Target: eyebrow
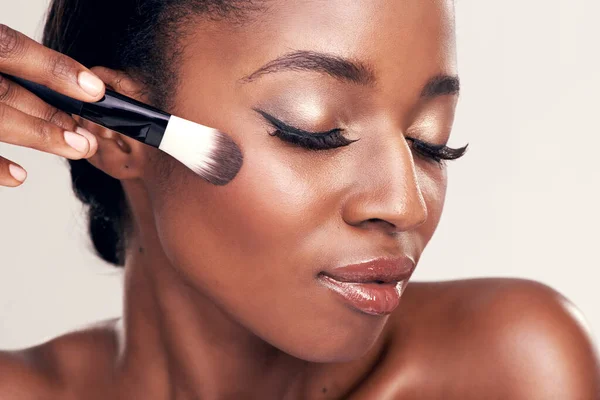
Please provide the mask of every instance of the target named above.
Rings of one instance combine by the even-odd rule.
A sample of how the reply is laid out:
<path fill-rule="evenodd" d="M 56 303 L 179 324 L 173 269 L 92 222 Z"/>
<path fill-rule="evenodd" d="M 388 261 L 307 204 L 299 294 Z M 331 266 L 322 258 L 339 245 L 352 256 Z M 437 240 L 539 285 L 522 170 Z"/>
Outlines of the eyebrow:
<path fill-rule="evenodd" d="M 352 60 L 331 54 L 302 50 L 285 54 L 269 62 L 250 74 L 239 80 L 245 83 L 250 82 L 263 75 L 276 72 L 289 71 L 314 71 L 328 74 L 342 81 L 364 85 L 375 85 L 375 74 L 370 66 L 361 62 Z"/>
<path fill-rule="evenodd" d="M 423 89 L 421 93 L 421 97 L 428 99 L 444 95 L 459 95 L 460 91 L 460 81 L 458 76 L 444 75 L 446 74 L 441 74 L 433 77 L 427 82 Z"/>
<path fill-rule="evenodd" d="M 285 54 L 269 62 L 250 74 L 239 79 L 243 83 L 249 83 L 266 74 L 287 71 L 313 71 L 327 74 L 343 82 L 370 86 L 374 86 L 377 79 L 373 69 L 369 64 L 328 53 L 300 50 Z M 460 90 L 460 82 L 458 76 L 442 74 L 433 77 L 426 83 L 421 93 L 421 97 L 427 99 L 443 95 L 458 95 Z"/>

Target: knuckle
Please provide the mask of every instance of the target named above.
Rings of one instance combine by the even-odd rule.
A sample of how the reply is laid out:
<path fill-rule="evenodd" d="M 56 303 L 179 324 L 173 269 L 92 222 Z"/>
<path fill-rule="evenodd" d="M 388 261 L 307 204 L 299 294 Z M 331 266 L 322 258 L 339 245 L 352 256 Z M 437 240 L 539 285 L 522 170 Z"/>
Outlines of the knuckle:
<path fill-rule="evenodd" d="M 72 130 L 76 125 L 75 121 L 66 114 L 57 108 L 53 107 L 49 107 L 48 111 L 47 111 L 44 119 L 50 123 L 58 126 L 66 130 Z"/>
<path fill-rule="evenodd" d="M 21 41 L 18 34 L 16 31 L 4 24 L 0 24 L 0 59 L 6 59 L 11 58 L 18 54 L 22 45 L 22 39 Z"/>
<path fill-rule="evenodd" d="M 8 79 L 4 78 L 1 74 L 0 76 L 0 102 L 6 102 L 10 99 L 12 90 L 11 89 L 11 85 Z"/>
<path fill-rule="evenodd" d="M 58 125 L 60 125 L 61 121 L 60 120 L 60 110 L 54 107 L 49 107 L 45 114 L 44 119 L 49 122 Z"/>
<path fill-rule="evenodd" d="M 5 124 L 6 115 L 8 107 L 9 106 L 3 105 L 5 104 L 0 103 L 0 127 Z"/>
<path fill-rule="evenodd" d="M 36 119 L 34 125 L 34 134 L 36 138 L 37 143 L 43 146 L 46 146 L 50 144 L 52 140 L 53 128 L 48 122 L 42 119 Z"/>
<path fill-rule="evenodd" d="M 71 64 L 65 56 L 58 54 L 59 55 L 52 56 L 49 61 L 49 65 L 48 69 L 53 77 L 63 80 L 71 78 L 72 73 L 74 69 Z"/>

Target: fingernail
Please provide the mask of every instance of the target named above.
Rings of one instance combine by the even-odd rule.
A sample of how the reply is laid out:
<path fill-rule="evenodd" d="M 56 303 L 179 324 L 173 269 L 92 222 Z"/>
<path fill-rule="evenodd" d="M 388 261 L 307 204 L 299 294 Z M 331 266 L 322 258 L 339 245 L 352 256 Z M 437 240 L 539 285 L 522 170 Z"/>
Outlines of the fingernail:
<path fill-rule="evenodd" d="M 99 78 L 92 74 L 86 71 L 81 71 L 78 76 L 78 82 L 80 86 L 84 91 L 92 96 L 96 96 L 103 90 L 104 84 Z"/>
<path fill-rule="evenodd" d="M 96 142 L 96 137 L 88 130 L 80 126 L 79 126 L 76 128 L 76 132 L 85 137 L 88 141 L 90 145 L 90 148 L 93 147 L 94 142 Z"/>
<path fill-rule="evenodd" d="M 89 142 L 85 137 L 70 131 L 65 131 L 64 134 L 65 141 L 73 148 L 82 153 L 87 153 L 89 146 Z"/>
<path fill-rule="evenodd" d="M 15 179 L 20 182 L 22 182 L 26 179 L 27 175 L 26 171 L 22 168 L 16 165 L 10 163 L 9 168 L 9 172 L 13 177 Z"/>

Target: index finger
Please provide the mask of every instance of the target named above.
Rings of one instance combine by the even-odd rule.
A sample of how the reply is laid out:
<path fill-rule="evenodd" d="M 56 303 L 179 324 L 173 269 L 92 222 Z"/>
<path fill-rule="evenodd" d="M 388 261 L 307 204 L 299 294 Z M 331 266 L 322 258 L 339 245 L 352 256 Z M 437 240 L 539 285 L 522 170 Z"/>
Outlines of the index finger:
<path fill-rule="evenodd" d="M 105 85 L 98 77 L 80 63 L 65 55 L 44 46 L 23 34 L 3 24 L 0 24 L 0 71 L 32 81 L 43 85 L 58 92 L 76 99 L 89 102 L 100 100 L 104 95 Z"/>

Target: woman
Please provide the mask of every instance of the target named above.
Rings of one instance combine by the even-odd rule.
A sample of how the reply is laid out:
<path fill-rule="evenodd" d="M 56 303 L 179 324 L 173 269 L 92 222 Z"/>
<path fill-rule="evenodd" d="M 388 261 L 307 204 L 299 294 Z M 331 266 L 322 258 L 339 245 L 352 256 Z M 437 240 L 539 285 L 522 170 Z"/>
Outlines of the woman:
<path fill-rule="evenodd" d="M 87 102 L 102 98 L 104 85 L 177 115 L 228 132 L 244 151 L 244 164 L 238 176 L 225 187 L 212 186 L 168 156 L 128 138 L 53 109 L 5 78 L 0 84 L 0 140 L 69 158 L 75 193 L 89 208 L 91 238 L 101 258 L 126 269 L 124 319 L 106 321 L 31 348 L 0 355 L 0 399 L 596 399 L 600 390 L 599 364 L 589 334 L 571 303 L 555 291 L 534 281 L 498 279 L 406 284 L 440 219 L 446 187 L 445 160 L 459 158 L 466 148 L 447 148 L 459 90 L 455 53 L 453 4 L 449 1 L 348 1 L 146 0 L 97 1 L 55 0 L 51 5 L 42 46 L 5 26 L 0 29 L 0 71 L 29 78 Z M 26 172 L 10 160 L 0 160 L 0 184 L 14 188 L 26 179 Z M 357 296 L 362 292 L 388 294 L 384 300 Z M 315 139 L 315 133 L 330 132 L 327 139 Z"/>

